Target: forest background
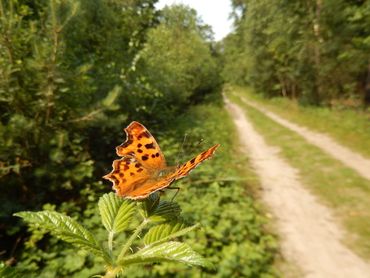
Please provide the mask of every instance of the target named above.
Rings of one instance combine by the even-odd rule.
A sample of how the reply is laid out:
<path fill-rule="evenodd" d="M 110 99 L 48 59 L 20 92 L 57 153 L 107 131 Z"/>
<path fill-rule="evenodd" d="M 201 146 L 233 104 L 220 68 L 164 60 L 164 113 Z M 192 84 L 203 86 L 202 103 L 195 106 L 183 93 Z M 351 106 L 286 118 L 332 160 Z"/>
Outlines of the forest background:
<path fill-rule="evenodd" d="M 204 165 L 204 169 L 183 184 L 190 185 L 177 197 L 189 221 L 200 221 L 204 229 L 189 236 L 193 245 L 216 265 L 214 270 L 192 269 L 174 264 L 164 264 L 131 270 L 128 277 L 151 277 L 177 274 L 184 277 L 202 275 L 225 277 L 274 277 L 278 275 L 273 264 L 279 257 L 274 236 L 266 228 L 267 218 L 251 196 L 253 181 L 242 181 L 236 165 L 239 158 L 234 156 L 231 124 L 223 110 L 221 90 L 224 83 L 248 86 L 256 92 L 268 97 L 281 96 L 294 99 L 305 105 L 366 109 L 370 102 L 370 1 L 351 0 L 305 1 L 259 1 L 233 0 L 234 32 L 220 42 L 213 42 L 212 29 L 201 21 L 194 10 L 182 5 L 167 7 L 160 11 L 155 8 L 156 0 L 46 0 L 8 1 L 0 0 L 0 138 L 1 222 L 0 253 L 3 264 L 40 277 L 85 277 L 102 272 L 102 264 L 88 254 L 68 249 L 68 245 L 34 228 L 28 228 L 12 214 L 24 210 L 56 210 L 72 216 L 99 236 L 101 232 L 96 204 L 98 197 L 111 190 L 110 184 L 102 181 L 100 177 L 109 172 L 115 155 L 114 148 L 123 141 L 123 128 L 132 120 L 143 122 L 157 138 L 167 157 L 174 162 L 181 149 L 191 157 L 200 149 L 198 142 L 205 138 L 207 144 L 220 143 L 224 146 L 213 165 Z M 187 143 L 181 147 L 185 132 L 189 135 Z"/>

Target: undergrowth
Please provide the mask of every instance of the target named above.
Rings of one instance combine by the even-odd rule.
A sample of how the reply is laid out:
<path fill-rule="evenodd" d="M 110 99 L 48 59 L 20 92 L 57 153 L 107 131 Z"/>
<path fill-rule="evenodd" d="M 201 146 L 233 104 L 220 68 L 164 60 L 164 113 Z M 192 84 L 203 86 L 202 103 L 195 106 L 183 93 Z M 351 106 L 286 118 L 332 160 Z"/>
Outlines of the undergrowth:
<path fill-rule="evenodd" d="M 126 265 L 120 277 L 278 277 L 277 273 L 273 266 L 277 252 L 277 243 L 275 237 L 265 230 L 268 221 L 262 210 L 254 200 L 248 187 L 250 183 L 240 171 L 240 163 L 245 163 L 242 157 L 238 156 L 235 148 L 236 134 L 229 116 L 220 106 L 210 104 L 192 107 L 189 111 L 173 120 L 167 129 L 152 133 L 156 138 L 170 166 L 183 162 L 215 143 L 221 144 L 214 157 L 197 168 L 186 178 L 175 184 L 181 188 L 175 199 L 182 211 L 181 217 L 188 223 L 199 223 L 201 229 L 185 234 L 183 240 L 199 258 L 205 258 L 214 268 L 191 267 L 166 260 L 145 261 L 145 267 L 134 264 Z M 107 263 L 103 256 L 96 256 L 81 249 L 75 250 L 55 237 L 51 237 L 44 231 L 31 226 L 29 229 L 30 235 L 26 243 L 27 253 L 18 261 L 17 269 L 25 271 L 31 277 L 88 277 L 92 275 L 103 275 L 107 273 L 103 268 Z M 96 205 L 99 198 L 90 187 L 83 192 L 88 203 L 86 207 L 78 213 L 75 208 L 68 209 L 64 206 L 63 211 L 73 211 L 72 218 L 92 232 L 97 242 L 107 242 L 106 231 L 101 227 L 99 211 Z M 114 240 L 115 246 L 122 246 L 129 240 L 134 228 L 141 224 L 134 219 L 131 227 Z M 128 249 L 127 256 L 135 256 L 135 252 L 145 249 L 145 244 L 140 247 L 140 238 L 132 250 Z M 161 200 L 171 202 L 173 195 L 172 190 L 167 190 Z M 111 186 L 100 182 L 97 185 L 106 190 L 111 190 Z M 45 205 L 44 209 L 54 211 L 59 209 L 52 205 Z M 106 243 L 109 251 L 110 245 Z"/>

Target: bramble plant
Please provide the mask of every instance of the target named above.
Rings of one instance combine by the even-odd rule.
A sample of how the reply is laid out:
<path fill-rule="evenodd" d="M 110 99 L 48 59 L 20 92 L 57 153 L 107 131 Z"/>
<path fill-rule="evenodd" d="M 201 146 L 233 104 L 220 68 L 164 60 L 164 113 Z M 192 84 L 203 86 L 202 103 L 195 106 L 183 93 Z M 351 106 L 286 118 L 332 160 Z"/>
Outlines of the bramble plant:
<path fill-rule="evenodd" d="M 195 251 L 188 244 L 175 240 L 178 238 L 199 227 L 199 225 L 186 226 L 180 216 L 181 210 L 178 203 L 161 200 L 158 193 L 151 194 L 145 201 L 137 202 L 118 197 L 113 192 L 102 196 L 98 203 L 102 223 L 107 231 L 107 243 L 98 242 L 92 233 L 70 217 L 54 211 L 45 211 L 33 212 L 27 211 L 16 213 L 15 216 L 21 217 L 25 221 L 49 232 L 55 236 L 77 247 L 82 248 L 104 260 L 106 270 L 105 274 L 98 277 L 117 277 L 125 272 L 126 267 L 135 264 L 147 264 L 166 261 L 179 262 L 192 266 L 211 267 L 211 263 Z M 122 246 L 118 243 L 120 235 L 127 235 Z M 123 233 L 132 229 L 131 224 L 136 224 L 131 234 Z"/>

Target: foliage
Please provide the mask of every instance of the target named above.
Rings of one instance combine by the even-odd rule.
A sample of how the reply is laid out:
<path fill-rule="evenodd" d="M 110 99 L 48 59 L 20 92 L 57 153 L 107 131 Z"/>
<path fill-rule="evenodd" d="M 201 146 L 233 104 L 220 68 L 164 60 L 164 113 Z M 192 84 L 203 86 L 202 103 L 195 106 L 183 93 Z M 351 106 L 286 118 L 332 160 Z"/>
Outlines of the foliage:
<path fill-rule="evenodd" d="M 227 129 L 220 121 L 228 119 L 221 107 L 215 105 L 221 102 L 218 54 L 212 41 L 210 27 L 202 23 L 193 10 L 182 6 L 167 7 L 162 12 L 155 9 L 156 0 L 113 1 L 109 0 L 0 0 L 0 176 L 2 188 L 1 203 L 1 271 L 14 273 L 21 270 L 28 275 L 36 274 L 40 277 L 88 277 L 101 271 L 110 249 L 107 239 L 107 230 L 114 246 L 123 245 L 132 231 L 130 227 L 140 225 L 129 215 L 130 206 L 105 208 L 100 201 L 100 209 L 105 219 L 102 227 L 97 206 L 98 196 L 111 189 L 110 185 L 101 183 L 100 177 L 108 171 L 114 156 L 114 148 L 123 141 L 122 128 L 132 120 L 142 121 L 156 135 L 169 161 L 175 158 L 184 134 L 191 133 L 192 143 L 186 146 L 186 153 L 193 154 L 197 144 L 203 137 L 216 142 L 224 142 L 231 132 L 230 122 Z M 192 174 L 191 198 L 180 197 L 181 206 L 185 212 L 186 218 L 203 226 L 209 221 L 213 226 L 199 230 L 199 237 L 189 233 L 189 244 L 198 253 L 211 259 L 217 269 L 190 268 L 169 262 L 163 262 L 143 269 L 134 265 L 126 269 L 127 277 L 173 275 L 240 276 L 255 276 L 274 273 L 272 266 L 276 249 L 274 238 L 264 230 L 266 220 L 250 196 L 248 198 L 242 182 L 234 183 L 233 178 L 239 174 L 227 172 L 235 158 L 230 154 L 220 155 L 224 162 L 219 161 L 216 170 L 206 164 Z M 149 211 L 143 218 L 151 218 L 152 230 L 144 229 L 145 235 L 140 243 L 152 245 L 153 250 L 143 248 L 142 258 L 149 262 L 151 252 L 163 250 L 176 261 L 179 257 L 171 251 L 180 251 L 184 254 L 192 254 L 186 245 L 170 243 L 196 227 L 187 227 L 183 221 L 173 222 L 166 218 L 168 208 L 177 216 L 179 207 L 167 202 L 161 202 L 155 210 L 135 208 L 135 213 Z M 32 221 L 46 221 L 45 229 L 54 227 L 55 223 L 70 223 L 56 238 L 35 225 L 26 226 L 12 214 L 17 211 L 33 211 L 46 210 L 47 214 L 32 214 Z M 77 243 L 82 247 L 72 251 L 61 238 L 69 240 L 74 232 L 80 233 Z M 216 172 L 231 176 L 231 180 L 212 181 Z M 192 206 L 204 210 L 194 214 Z M 210 179 L 203 181 L 197 171 Z M 115 203 L 106 194 L 103 200 Z M 208 197 L 217 201 L 210 205 Z M 206 102 L 208 106 L 193 107 Z M 127 217 L 113 217 L 116 213 Z M 133 263 L 139 258 L 131 257 Z"/>
<path fill-rule="evenodd" d="M 178 264 L 166 263 L 155 265 L 145 269 L 134 267 L 129 269 L 126 277 L 279 277 L 273 265 L 277 250 L 276 238 L 267 229 L 268 221 L 261 208 L 253 199 L 250 188 L 252 184 L 252 170 L 246 171 L 248 161 L 240 157 L 234 146 L 236 135 L 232 121 L 227 113 L 215 104 L 195 106 L 177 118 L 171 123 L 172 133 L 167 133 L 167 137 L 177 139 L 169 142 L 159 137 L 159 143 L 165 152 L 169 165 L 174 164 L 173 159 L 179 156 L 178 152 L 182 148 L 185 157 L 179 162 L 184 161 L 213 142 L 221 142 L 221 146 L 212 160 L 204 163 L 190 174 L 188 178 L 178 183 L 181 189 L 176 198 L 182 209 L 184 218 L 194 223 L 199 223 L 203 228 L 196 233 L 191 233 L 187 241 L 194 249 L 213 263 L 214 269 L 189 268 Z M 185 144 L 181 145 L 184 132 L 187 136 Z M 199 146 L 203 137 L 207 141 Z M 238 165 L 243 165 L 242 170 L 238 170 Z M 169 198 L 173 197 L 171 193 L 167 193 Z"/>
<path fill-rule="evenodd" d="M 154 100 L 151 106 L 151 113 L 160 115 L 164 119 L 169 118 L 167 113 L 175 113 L 182 110 L 191 102 L 198 102 L 219 88 L 221 84 L 219 76 L 218 66 L 212 55 L 210 43 L 205 41 L 205 31 L 207 26 L 202 25 L 196 15 L 195 11 L 182 5 L 163 8 L 161 12 L 160 23 L 156 28 L 151 29 L 148 33 L 148 39 L 143 49 L 140 54 L 142 64 L 147 74 L 148 80 L 151 85 L 150 89 L 155 92 L 150 97 Z"/>
<path fill-rule="evenodd" d="M 168 261 L 181 262 L 190 265 L 195 265 L 209 267 L 210 263 L 208 262 L 188 245 L 177 241 L 170 241 L 170 239 L 176 238 L 185 234 L 192 230 L 197 226 L 187 227 L 178 220 L 180 216 L 178 207 L 176 203 L 170 203 L 160 200 L 158 194 L 153 194 L 146 200 L 144 204 L 138 204 L 120 198 L 113 193 L 103 195 L 99 201 L 99 208 L 102 222 L 107 231 L 108 248 L 99 243 L 92 233 L 73 219 L 55 211 L 23 212 L 16 213 L 15 215 L 22 218 L 31 225 L 34 225 L 77 247 L 82 248 L 102 258 L 106 265 L 106 271 L 105 275 L 100 277 L 114 277 L 125 272 L 125 268 L 132 264 L 146 264 L 156 262 Z M 117 254 L 114 238 L 128 228 L 135 215 L 141 218 L 141 223 L 135 227 L 134 232 L 127 238 L 125 243 Z M 151 225 L 144 239 L 143 245 L 135 243 L 142 233 L 144 229 Z M 138 250 L 132 254 L 128 253 L 128 250 Z M 137 209 L 142 210 L 139 215 Z"/>
<path fill-rule="evenodd" d="M 343 98 L 352 98 L 365 101 L 367 92 L 366 85 L 370 80 L 367 76 L 369 69 L 369 59 L 368 54 L 370 50 L 369 37 L 370 37 L 369 20 L 370 6 L 369 1 L 348 1 L 342 0 L 320 1 L 257 1 L 234 1 L 235 31 L 225 41 L 224 76 L 227 81 L 243 85 L 248 84 L 255 90 L 267 96 L 280 96 L 298 98 L 302 103 L 321 104 L 328 104 L 332 99 Z"/>

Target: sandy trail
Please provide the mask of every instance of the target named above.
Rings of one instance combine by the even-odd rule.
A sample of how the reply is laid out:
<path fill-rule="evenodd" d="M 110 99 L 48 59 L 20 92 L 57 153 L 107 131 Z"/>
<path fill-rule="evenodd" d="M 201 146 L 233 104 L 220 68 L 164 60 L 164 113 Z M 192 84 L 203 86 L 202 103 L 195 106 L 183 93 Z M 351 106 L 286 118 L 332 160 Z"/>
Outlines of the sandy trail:
<path fill-rule="evenodd" d="M 226 99 L 226 105 L 237 126 L 242 147 L 250 158 L 252 164 L 260 178 L 263 191 L 263 199 L 276 217 L 276 223 L 281 239 L 281 246 L 284 257 L 298 265 L 305 277 L 314 278 L 366 278 L 370 277 L 370 266 L 341 243 L 343 232 L 336 224 L 328 208 L 317 202 L 316 198 L 300 184 L 298 171 L 292 167 L 279 157 L 277 149 L 266 144 L 262 136 L 257 133 L 241 108 Z"/>
<path fill-rule="evenodd" d="M 249 105 L 258 110 L 271 119 L 275 121 L 281 125 L 290 129 L 294 131 L 298 134 L 305 138 L 308 142 L 318 147 L 336 159 L 342 162 L 346 166 L 355 170 L 359 174 L 366 179 L 370 180 L 370 160 L 357 153 L 356 153 L 345 147 L 335 142 L 333 139 L 326 135 L 320 133 L 314 132 L 306 128 L 290 122 L 271 112 L 252 101 L 241 98 L 243 102 Z"/>

